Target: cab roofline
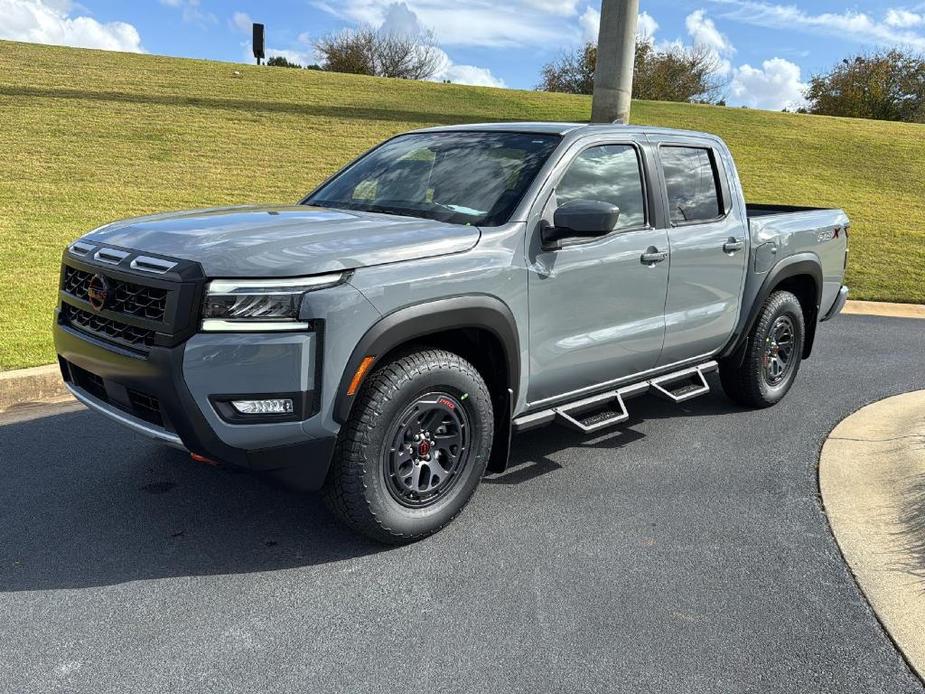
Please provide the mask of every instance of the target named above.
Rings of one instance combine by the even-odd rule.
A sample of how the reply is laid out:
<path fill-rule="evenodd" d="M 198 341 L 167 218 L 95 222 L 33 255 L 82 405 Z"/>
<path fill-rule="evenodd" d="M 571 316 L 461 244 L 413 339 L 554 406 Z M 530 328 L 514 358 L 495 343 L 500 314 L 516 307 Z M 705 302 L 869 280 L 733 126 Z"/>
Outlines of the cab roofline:
<path fill-rule="evenodd" d="M 611 123 L 594 124 L 590 123 L 526 121 L 522 122 L 494 122 L 461 124 L 431 127 L 410 131 L 416 133 L 439 132 L 501 132 L 553 134 L 563 136 L 567 134 L 576 135 L 593 134 L 605 132 L 638 133 L 658 135 L 697 136 L 703 137 L 709 133 L 678 129 L 639 125 Z"/>

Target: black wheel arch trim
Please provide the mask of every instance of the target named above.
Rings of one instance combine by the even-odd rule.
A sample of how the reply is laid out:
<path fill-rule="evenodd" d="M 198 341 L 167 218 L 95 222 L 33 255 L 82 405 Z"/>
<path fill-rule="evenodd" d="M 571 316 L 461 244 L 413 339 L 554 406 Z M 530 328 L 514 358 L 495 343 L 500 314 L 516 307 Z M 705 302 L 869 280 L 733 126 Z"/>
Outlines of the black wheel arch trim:
<path fill-rule="evenodd" d="M 807 359 L 811 354 L 822 297 L 823 281 L 822 267 L 816 255 L 807 252 L 796 254 L 782 260 L 771 268 L 758 290 L 748 310 L 741 313 L 735 333 L 720 354 L 725 359 L 740 360 L 745 356 L 743 348 L 765 302 L 775 288 L 790 277 L 808 276 L 813 280 L 816 290 L 815 304 L 812 310 L 812 315 L 806 316 L 804 342 L 802 357 Z"/>
<path fill-rule="evenodd" d="M 347 394 L 352 379 L 363 359 L 368 355 L 375 357 L 371 369 L 378 366 L 383 356 L 403 344 L 416 339 L 448 330 L 468 328 L 485 329 L 494 335 L 502 345 L 507 371 L 507 387 L 515 403 L 520 379 L 520 344 L 515 319 L 509 307 L 499 299 L 488 295 L 474 294 L 434 300 L 397 309 L 381 318 L 364 335 L 353 350 L 339 383 L 334 403 L 333 418 L 342 425 L 348 419 L 355 397 Z"/>

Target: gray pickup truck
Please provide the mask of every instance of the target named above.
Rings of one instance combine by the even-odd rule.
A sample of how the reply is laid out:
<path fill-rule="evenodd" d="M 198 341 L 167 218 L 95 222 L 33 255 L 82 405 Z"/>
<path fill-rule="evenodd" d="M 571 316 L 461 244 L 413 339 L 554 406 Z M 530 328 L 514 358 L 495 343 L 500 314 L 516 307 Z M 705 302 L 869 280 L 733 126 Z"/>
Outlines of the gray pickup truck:
<path fill-rule="evenodd" d="M 732 400 L 751 407 L 772 406 L 785 395 L 812 348 L 817 325 L 838 313 L 845 302 L 848 218 L 839 210 L 746 204 L 730 151 L 720 139 L 709 134 L 632 126 L 547 123 L 507 123 L 434 128 L 396 136 L 355 160 L 295 206 L 226 208 L 164 214 L 108 224 L 74 241 L 64 252 L 54 336 L 64 379 L 80 402 L 141 434 L 190 452 L 194 459 L 262 471 L 303 489 L 321 489 L 330 508 L 348 525 L 382 542 L 410 542 L 441 529 L 463 509 L 484 474 L 506 470 L 513 433 L 553 421 L 589 433 L 627 420 L 627 400 L 647 392 L 675 404 L 708 392 L 713 371 Z"/>

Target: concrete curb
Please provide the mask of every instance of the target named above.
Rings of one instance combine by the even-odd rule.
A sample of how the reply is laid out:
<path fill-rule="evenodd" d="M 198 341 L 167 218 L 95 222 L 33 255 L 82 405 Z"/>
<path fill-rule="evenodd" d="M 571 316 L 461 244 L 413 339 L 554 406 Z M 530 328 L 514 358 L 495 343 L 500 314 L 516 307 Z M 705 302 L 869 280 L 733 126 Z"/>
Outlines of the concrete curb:
<path fill-rule="evenodd" d="M 13 407 L 34 403 L 51 403 L 72 399 L 62 380 L 60 371 L 57 364 L 10 371 L 0 372 L 0 413 Z"/>
<path fill-rule="evenodd" d="M 819 482 L 824 506 L 833 532 L 844 557 L 881 623 L 915 672 L 925 681 L 925 532 L 925 391 L 917 391 L 885 399 L 863 408 L 844 420 L 833 430 L 822 449 L 819 466 Z"/>
<path fill-rule="evenodd" d="M 843 310 L 844 314 L 861 315 L 869 315 L 891 317 L 925 319 L 925 305 L 866 301 L 860 301 L 848 300 Z"/>

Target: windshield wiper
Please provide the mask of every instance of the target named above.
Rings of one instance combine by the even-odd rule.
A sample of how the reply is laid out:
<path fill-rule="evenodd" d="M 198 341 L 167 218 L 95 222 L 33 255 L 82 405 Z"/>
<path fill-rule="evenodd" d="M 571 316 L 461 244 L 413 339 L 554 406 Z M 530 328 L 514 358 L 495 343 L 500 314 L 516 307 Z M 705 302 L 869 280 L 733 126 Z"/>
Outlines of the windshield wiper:
<path fill-rule="evenodd" d="M 438 210 L 425 210 L 417 208 L 407 208 L 366 203 L 331 200 L 321 200 L 317 201 L 306 201 L 306 205 L 335 209 L 343 209 L 378 213 L 396 216 L 401 216 L 449 222 L 453 222 L 461 213 L 445 207 Z M 441 212 L 450 214 L 440 214 Z"/>
<path fill-rule="evenodd" d="M 410 213 L 418 211 L 366 203 L 357 203 L 344 201 L 330 200 L 321 200 L 317 201 L 307 201 L 305 205 L 321 207 L 332 209 L 343 209 L 359 211 L 363 211 L 401 216 L 418 216 L 420 215 Z"/>

